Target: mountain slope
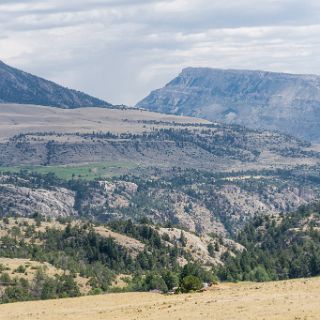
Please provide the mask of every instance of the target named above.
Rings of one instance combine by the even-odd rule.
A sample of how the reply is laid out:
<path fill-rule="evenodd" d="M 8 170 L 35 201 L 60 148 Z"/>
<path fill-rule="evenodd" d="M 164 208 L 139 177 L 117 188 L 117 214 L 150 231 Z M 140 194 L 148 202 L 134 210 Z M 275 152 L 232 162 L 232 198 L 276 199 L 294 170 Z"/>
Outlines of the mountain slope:
<path fill-rule="evenodd" d="M 287 133 L 309 140 L 320 141 L 320 131 L 318 130 L 320 122 L 320 77 L 313 75 L 298 75 L 258 71 L 236 70 L 224 70 L 204 68 L 185 68 L 180 75 L 161 89 L 153 91 L 150 95 L 138 103 L 136 106 L 154 111 L 195 116 L 211 120 L 243 125 L 256 129 L 278 130 Z"/>
<path fill-rule="evenodd" d="M 9 103 L 29 104 L 51 106 L 63 108 L 72 108 L 97 106 L 106 107 L 111 106 L 111 104 L 78 91 L 69 89 L 61 86 L 54 83 L 22 71 L 11 67 L 0 61 L 0 103 L 10 102 Z"/>

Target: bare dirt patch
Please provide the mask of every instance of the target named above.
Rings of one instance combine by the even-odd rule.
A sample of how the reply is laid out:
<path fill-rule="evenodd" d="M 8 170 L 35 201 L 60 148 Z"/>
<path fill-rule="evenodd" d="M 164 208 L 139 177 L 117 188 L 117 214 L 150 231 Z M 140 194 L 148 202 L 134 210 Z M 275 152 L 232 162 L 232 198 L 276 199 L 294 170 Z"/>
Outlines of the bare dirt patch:
<path fill-rule="evenodd" d="M 133 256 L 136 256 L 138 253 L 143 251 L 145 247 L 145 245 L 141 242 L 140 241 L 122 234 L 114 232 L 104 227 L 94 227 L 95 231 L 102 236 L 107 238 L 110 237 L 112 238 L 120 245 L 127 248 Z"/>

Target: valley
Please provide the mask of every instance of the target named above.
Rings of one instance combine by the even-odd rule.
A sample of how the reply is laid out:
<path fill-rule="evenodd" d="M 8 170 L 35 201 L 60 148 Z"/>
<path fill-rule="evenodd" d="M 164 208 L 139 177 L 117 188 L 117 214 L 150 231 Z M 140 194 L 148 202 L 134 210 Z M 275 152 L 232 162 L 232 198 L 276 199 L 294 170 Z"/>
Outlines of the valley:
<path fill-rule="evenodd" d="M 218 298 L 209 303 L 203 303 L 203 299 L 211 299 L 210 295 L 221 296 L 222 301 L 241 292 L 249 296 L 253 288 L 262 288 L 263 303 L 269 300 L 269 286 L 278 289 L 278 284 L 261 284 L 268 281 L 287 280 L 290 287 L 295 285 L 290 279 L 320 275 L 319 229 L 320 157 L 318 145 L 280 132 L 252 129 L 240 125 L 221 123 L 192 117 L 165 114 L 123 106 L 75 108 L 4 103 L 0 107 L 0 289 L 1 303 L 74 297 L 78 301 L 95 298 L 99 301 L 119 299 L 116 293 L 133 300 L 140 296 L 153 301 L 155 319 L 163 314 L 162 305 L 172 298 L 172 309 L 165 315 L 185 318 L 184 309 L 189 307 L 188 301 L 204 306 L 199 314 L 211 316 L 213 306 L 220 318 Z M 131 305 L 112 310 L 115 316 L 125 320 Z M 149 291 L 168 293 L 198 292 L 193 295 L 159 295 L 139 293 Z M 149 303 L 136 306 L 140 317 L 144 317 L 145 308 L 151 311 Z M 244 281 L 260 282 L 258 284 L 231 284 Z M 252 305 L 253 297 L 239 303 Z M 212 285 L 208 291 L 200 293 L 202 287 Z M 257 315 L 248 307 L 250 316 Z M 99 309 L 98 318 L 106 311 Z M 236 300 L 234 310 L 240 310 Z M 294 309 L 294 313 L 300 315 L 300 310 Z M 71 313 L 70 319 L 79 315 Z M 234 311 L 231 307 L 230 318 Z"/>
<path fill-rule="evenodd" d="M 320 320 L 320 132 L 319 5 L 316 1 L 292 3 L 288 0 L 250 1 L 116 0 L 74 1 L 4 0 L 0 4 L 0 320 Z"/>
<path fill-rule="evenodd" d="M 294 210 L 317 199 L 320 191 L 318 184 L 320 153 L 310 144 L 289 136 L 271 132 L 250 130 L 239 126 L 219 124 L 195 118 L 167 115 L 129 108 L 84 108 L 68 110 L 42 106 L 0 104 L 0 131 L 2 135 L 0 145 L 0 196 L 1 214 L 31 216 L 35 211 L 47 217 L 89 217 L 98 221 L 102 220 L 130 218 L 134 220 L 147 217 L 156 223 L 177 225 L 202 234 L 213 232 L 224 235 L 233 233 L 255 215 L 271 215 Z"/>

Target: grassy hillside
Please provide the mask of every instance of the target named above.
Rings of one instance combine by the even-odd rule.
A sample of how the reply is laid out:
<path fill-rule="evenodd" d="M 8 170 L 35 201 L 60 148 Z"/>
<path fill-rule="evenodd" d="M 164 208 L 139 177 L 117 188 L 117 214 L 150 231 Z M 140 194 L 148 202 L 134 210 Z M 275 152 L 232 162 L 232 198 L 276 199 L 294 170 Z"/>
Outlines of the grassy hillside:
<path fill-rule="evenodd" d="M 147 291 L 156 289 L 165 292 L 179 286 L 184 290 L 183 282 L 185 277 L 192 276 L 203 282 L 211 282 L 215 279 L 213 271 L 213 267 L 221 263 L 219 258 L 225 251 L 233 252 L 232 243 L 218 243 L 217 239 L 207 237 L 203 238 L 182 230 L 167 228 L 160 228 L 144 222 L 135 225 L 130 221 L 115 221 L 107 225 L 99 225 L 77 220 L 68 221 L 62 220 L 45 220 L 38 216 L 34 219 L 20 218 L 5 218 L 0 221 L 0 303 L 34 300 L 44 300 L 52 298 L 74 297 L 83 294 L 96 294 L 121 290 L 126 291 Z M 126 283 L 119 290 L 117 283 L 122 275 L 126 280 L 120 279 Z M 209 245 L 216 248 L 212 254 L 208 251 Z"/>
<path fill-rule="evenodd" d="M 28 300 L 58 298 L 117 291 L 140 291 L 159 290 L 163 292 L 171 291 L 176 286 L 182 292 L 189 291 L 186 278 L 193 277 L 192 281 L 200 281 L 200 286 L 193 282 L 192 289 L 201 288 L 201 283 L 218 281 L 255 281 L 262 282 L 319 276 L 320 206 L 316 205 L 301 207 L 298 211 L 285 215 L 269 216 L 252 218 L 236 236 L 238 243 L 219 235 L 199 235 L 177 228 L 154 225 L 145 218 L 135 224 L 130 220 L 124 221 L 114 220 L 106 224 L 95 224 L 78 220 L 46 220 L 37 215 L 34 219 L 20 218 L 3 218 L 0 225 L 0 302 L 4 303 Z M 127 279 L 121 289 L 114 286 L 115 281 L 122 275 Z"/>
<path fill-rule="evenodd" d="M 0 133 L 2 138 L 9 137 L 22 133 L 47 132 L 72 133 L 78 132 L 85 133 L 108 131 L 115 133 L 140 133 L 144 131 L 152 131 L 152 127 L 163 128 L 175 124 L 206 124 L 210 123 L 209 121 L 188 117 L 182 117 L 150 112 L 137 109 L 127 108 L 107 108 L 109 109 L 99 108 L 62 109 L 50 107 L 18 104 L 0 104 Z"/>

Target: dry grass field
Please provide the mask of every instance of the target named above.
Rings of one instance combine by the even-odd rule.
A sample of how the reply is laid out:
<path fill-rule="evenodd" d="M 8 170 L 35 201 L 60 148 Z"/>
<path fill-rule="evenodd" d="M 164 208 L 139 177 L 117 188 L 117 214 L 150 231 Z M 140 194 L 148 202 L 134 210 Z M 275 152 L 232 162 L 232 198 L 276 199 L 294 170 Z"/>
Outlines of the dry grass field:
<path fill-rule="evenodd" d="M 65 272 L 61 269 L 59 269 L 50 264 L 46 262 L 41 263 L 36 261 L 33 261 L 29 259 L 21 259 L 15 258 L 13 259 L 0 257 L 0 263 L 5 269 L 2 273 L 8 273 L 11 279 L 18 279 L 23 278 L 29 281 L 33 281 L 35 277 L 37 271 L 40 269 L 44 271 L 46 275 L 52 278 L 56 275 L 63 275 L 64 273 L 69 274 L 69 272 Z M 92 287 L 88 283 L 89 279 L 82 277 L 78 274 L 75 280 L 79 287 L 81 294 L 88 294 Z M 20 266 L 26 270 L 24 272 L 18 271 Z M 3 288 L 0 283 L 0 293 Z M 0 312 L 0 320 L 1 318 L 1 314 Z"/>
<path fill-rule="evenodd" d="M 141 123 L 141 121 L 154 121 L 170 123 L 211 123 L 205 120 L 194 118 L 160 114 L 146 111 L 130 109 L 83 108 L 75 109 L 63 109 L 48 107 L 26 105 L 4 104 L 0 104 L 0 136 L 2 138 L 22 133 L 39 132 L 51 132 L 70 133 L 79 132 L 86 133 L 94 131 L 98 132 L 101 131 L 105 132 L 124 133 L 128 132 L 135 133 L 152 130 L 153 127 L 164 127 L 164 125 L 146 124 Z"/>
<path fill-rule="evenodd" d="M 54 276 L 55 274 L 59 274 L 59 275 L 63 274 L 63 270 L 60 270 L 48 263 L 42 263 L 34 261 L 32 261 L 28 259 L 22 259 L 14 258 L 16 259 L 4 258 L 0 257 L 0 264 L 4 266 L 6 269 L 4 272 L 8 273 L 12 278 L 16 277 L 20 278 L 24 278 L 30 281 L 33 280 L 37 270 L 41 268 L 45 271 L 48 276 Z M 22 266 L 26 269 L 26 271 L 22 273 L 20 271 L 20 273 L 15 270 Z"/>
<path fill-rule="evenodd" d="M 203 293 L 169 296 L 150 293 L 136 293 L 114 294 L 57 300 L 0 305 L 0 320 L 34 320 L 38 319 L 45 320 L 135 320 L 198 320 L 202 319 L 223 320 L 264 320 L 270 319 L 287 320 L 295 319 L 308 320 L 320 318 L 320 306 L 319 302 L 320 288 L 320 278 L 264 283 L 221 284 Z"/>

